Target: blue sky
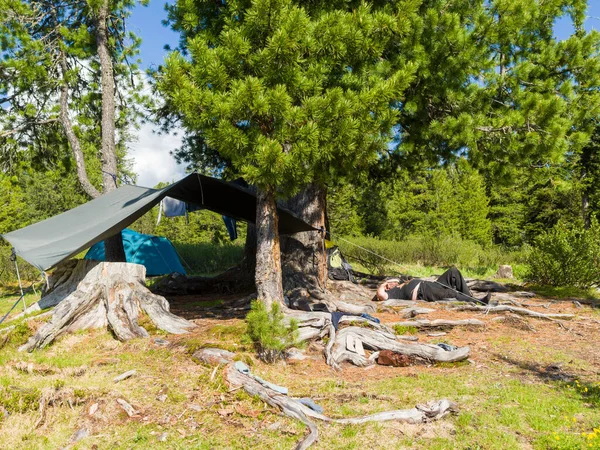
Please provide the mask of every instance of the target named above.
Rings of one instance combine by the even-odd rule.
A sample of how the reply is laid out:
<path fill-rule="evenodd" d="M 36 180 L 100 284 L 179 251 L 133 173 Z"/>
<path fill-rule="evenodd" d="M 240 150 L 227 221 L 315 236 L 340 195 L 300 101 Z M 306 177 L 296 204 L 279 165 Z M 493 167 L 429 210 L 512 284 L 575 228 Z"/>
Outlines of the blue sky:
<path fill-rule="evenodd" d="M 184 175 L 184 167 L 177 164 L 169 152 L 179 147 L 181 143 L 180 136 L 175 133 L 171 135 L 160 135 L 156 133 L 156 126 L 152 124 L 144 124 L 138 132 L 138 139 L 130 144 L 130 155 L 133 161 L 133 169 L 139 176 L 138 185 L 153 187 L 160 181 L 176 181 Z M 149 5 L 145 7 L 137 6 L 130 17 L 129 24 L 130 29 L 142 38 L 140 53 L 143 70 L 163 63 L 166 52 L 163 46 L 168 45 L 175 49 L 178 43 L 178 34 L 174 33 L 170 28 L 163 26 L 161 22 L 166 19 L 165 0 L 150 0 Z M 588 16 L 585 25 L 587 30 L 600 30 L 600 0 L 588 0 L 589 7 Z M 555 32 L 557 39 L 563 39 L 569 36 L 574 30 L 569 19 L 560 19 L 556 25 Z"/>

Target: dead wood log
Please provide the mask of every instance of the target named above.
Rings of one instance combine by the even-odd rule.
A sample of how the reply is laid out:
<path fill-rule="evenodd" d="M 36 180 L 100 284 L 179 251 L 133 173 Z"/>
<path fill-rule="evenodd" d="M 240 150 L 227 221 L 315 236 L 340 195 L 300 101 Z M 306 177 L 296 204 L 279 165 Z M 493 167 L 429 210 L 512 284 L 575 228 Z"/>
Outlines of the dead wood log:
<path fill-rule="evenodd" d="M 301 403 L 296 399 L 283 395 L 264 386 L 251 377 L 237 370 L 230 364 L 226 369 L 226 379 L 233 388 L 242 387 L 251 396 L 259 398 L 268 404 L 281 410 L 285 415 L 301 421 L 309 428 L 309 434 L 297 443 L 296 450 L 303 450 L 309 448 L 318 438 L 318 429 L 316 425 L 311 419 L 316 419 L 331 423 L 348 424 L 359 424 L 369 422 L 378 422 L 394 420 L 413 424 L 424 423 L 440 419 L 453 412 L 457 412 L 457 405 L 450 401 L 445 399 L 430 402 L 424 405 L 418 405 L 414 408 L 406 410 L 398 410 L 386 412 L 355 418 L 335 419 L 316 412 Z"/>
<path fill-rule="evenodd" d="M 64 332 L 82 329 L 108 327 L 119 340 L 127 340 L 136 337 L 148 337 L 147 331 L 138 324 L 140 313 L 145 312 L 153 323 L 159 328 L 170 333 L 179 334 L 187 332 L 194 324 L 169 312 L 169 305 L 165 298 L 151 293 L 145 286 L 145 267 L 137 264 L 123 263 L 109 263 L 103 262 L 94 266 L 67 297 L 60 301 L 54 310 L 51 321 L 42 326 L 38 331 L 20 350 L 32 351 L 47 345 Z"/>
<path fill-rule="evenodd" d="M 434 309 L 428 308 L 413 307 L 409 307 L 409 308 L 404 309 L 399 313 L 405 318 L 412 318 L 420 314 L 427 314 L 435 311 Z"/>
<path fill-rule="evenodd" d="M 415 301 L 409 300 L 389 299 L 391 300 L 386 300 L 379 303 L 380 305 L 388 307 L 415 307 L 419 304 Z"/>
<path fill-rule="evenodd" d="M 358 366 L 365 366 L 369 365 L 369 359 L 347 348 L 347 336 L 352 335 L 353 341 L 359 340 L 364 348 L 375 351 L 389 350 L 410 356 L 415 356 L 427 361 L 448 362 L 454 362 L 463 360 L 469 357 L 470 351 L 470 347 L 461 347 L 451 351 L 444 350 L 438 346 L 430 344 L 402 342 L 397 340 L 397 336 L 385 332 L 381 330 L 374 330 L 362 327 L 347 327 L 338 331 L 335 337 L 335 344 L 331 351 L 331 356 L 332 366 L 337 367 L 344 361 L 349 361 Z"/>
<path fill-rule="evenodd" d="M 479 311 L 485 313 L 489 313 L 512 312 L 512 313 L 532 317 L 549 320 L 560 319 L 570 319 L 574 317 L 574 314 L 543 313 L 524 308 L 522 308 L 506 305 L 488 306 L 470 305 L 461 305 L 450 308 L 459 311 Z"/>
<path fill-rule="evenodd" d="M 518 302 L 523 300 L 523 299 L 536 297 L 534 293 L 523 291 L 517 291 L 513 292 L 503 292 L 494 294 L 494 299 L 500 301 L 514 301 Z"/>
<path fill-rule="evenodd" d="M 435 328 L 452 328 L 458 326 L 477 327 L 481 327 L 485 326 L 485 322 L 475 319 L 450 320 L 440 319 L 433 320 L 423 319 L 418 320 L 392 323 L 388 325 L 395 326 L 410 327 L 430 329 Z"/>

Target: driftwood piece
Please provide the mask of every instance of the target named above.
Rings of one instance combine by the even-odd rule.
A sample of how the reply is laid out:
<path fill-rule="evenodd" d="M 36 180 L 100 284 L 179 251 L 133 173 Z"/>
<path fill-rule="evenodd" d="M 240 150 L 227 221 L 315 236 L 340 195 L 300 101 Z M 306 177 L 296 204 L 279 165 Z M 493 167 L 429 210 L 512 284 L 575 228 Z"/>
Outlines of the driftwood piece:
<path fill-rule="evenodd" d="M 389 299 L 391 300 L 386 300 L 378 303 L 380 304 L 380 305 L 388 307 L 415 307 L 419 304 L 415 301 L 407 300 Z"/>
<path fill-rule="evenodd" d="M 391 326 L 396 326 L 422 328 L 430 329 L 435 328 L 450 328 L 458 326 L 477 327 L 481 327 L 486 326 L 484 322 L 477 319 L 448 320 L 444 319 L 429 320 L 427 319 L 421 319 L 419 320 L 409 321 L 392 323 Z"/>
<path fill-rule="evenodd" d="M 20 350 L 32 351 L 47 345 L 64 332 L 82 329 L 108 327 L 118 339 L 125 340 L 137 337 L 148 337 L 147 331 L 138 324 L 139 315 L 143 310 L 157 327 L 174 334 L 183 334 L 196 325 L 170 313 L 168 302 L 164 298 L 151 293 L 145 286 L 145 267 L 137 264 L 123 263 L 109 263 L 103 262 L 94 266 L 72 292 L 55 307 L 51 321 L 43 325 L 38 331 Z"/>
<path fill-rule="evenodd" d="M 409 308 L 404 309 L 399 313 L 405 318 L 412 318 L 420 314 L 427 314 L 435 311 L 434 309 L 428 308 L 413 307 L 409 307 Z"/>
<path fill-rule="evenodd" d="M 451 351 L 447 351 L 435 345 L 429 344 L 406 342 L 401 342 L 397 340 L 395 335 L 384 332 L 380 330 L 374 330 L 362 327 L 348 327 L 341 330 L 336 334 L 335 343 L 331 352 L 332 365 L 338 367 L 343 361 L 349 361 L 358 366 L 365 366 L 369 365 L 368 359 L 363 356 L 353 352 L 348 351 L 346 344 L 348 335 L 352 335 L 353 339 L 361 341 L 363 347 L 374 351 L 389 350 L 410 356 L 415 356 L 429 361 L 448 362 L 460 361 L 468 358 L 470 351 L 470 347 L 461 347 Z"/>
<path fill-rule="evenodd" d="M 572 314 L 546 313 L 542 313 L 524 308 L 517 307 L 506 305 L 489 306 L 469 305 L 461 305 L 451 308 L 458 311 L 479 311 L 485 313 L 491 313 L 510 312 L 516 314 L 549 320 L 560 319 L 566 320 L 567 319 L 571 319 L 575 316 Z"/>
<path fill-rule="evenodd" d="M 117 383 L 124 380 L 129 378 L 137 374 L 137 371 L 134 369 L 123 373 L 112 380 L 116 383 Z"/>
<path fill-rule="evenodd" d="M 301 421 L 309 428 L 309 434 L 297 443 L 296 450 L 304 450 L 311 446 L 318 438 L 318 429 L 316 425 L 311 419 L 316 419 L 331 423 L 348 424 L 359 424 L 369 422 L 378 422 L 394 420 L 409 423 L 423 423 L 440 419 L 449 414 L 457 411 L 457 405 L 445 399 L 428 403 L 424 405 L 418 405 L 414 408 L 406 410 L 398 410 L 386 412 L 355 418 L 335 419 L 316 412 L 306 406 L 295 399 L 281 394 L 265 387 L 249 376 L 241 373 L 231 365 L 226 368 L 226 378 L 233 388 L 241 386 L 251 396 L 259 398 L 268 404 L 281 410 L 285 415 Z"/>
<path fill-rule="evenodd" d="M 69 260 L 59 265 L 48 277 L 48 286 L 44 285 L 41 299 L 37 302 L 32 304 L 23 312 L 12 317 L 10 320 L 16 320 L 38 311 L 54 307 L 62 300 L 70 295 L 76 290 L 83 281 L 89 271 L 93 269 L 99 261 L 85 260 Z"/>
<path fill-rule="evenodd" d="M 119 405 L 126 413 L 129 417 L 134 417 L 137 413 L 133 407 L 133 406 L 129 404 L 126 400 L 119 398 L 116 401 Z"/>

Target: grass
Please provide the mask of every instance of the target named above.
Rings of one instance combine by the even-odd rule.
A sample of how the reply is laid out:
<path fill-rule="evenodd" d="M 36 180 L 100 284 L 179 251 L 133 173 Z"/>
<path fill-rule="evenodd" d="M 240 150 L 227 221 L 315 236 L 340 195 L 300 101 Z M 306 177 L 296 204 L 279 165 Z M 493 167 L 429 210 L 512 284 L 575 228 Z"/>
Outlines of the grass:
<path fill-rule="evenodd" d="M 272 382 L 289 387 L 291 395 L 312 397 L 332 417 L 347 417 L 403 408 L 434 399 L 447 398 L 459 403 L 459 414 L 423 426 L 388 422 L 354 426 L 319 423 L 320 438 L 315 448 L 326 449 L 350 448 L 497 449 L 555 449 L 600 448 L 600 384 L 583 376 L 598 368 L 573 349 L 549 342 L 541 349 L 525 335 L 481 336 L 490 354 L 510 353 L 495 363 L 476 368 L 469 363 L 377 369 L 377 375 L 360 368 L 346 367 L 339 373 L 332 371 L 321 361 L 266 365 L 256 359 L 252 350 L 243 346 L 241 338 L 245 331 L 245 321 L 233 319 L 223 323 L 211 322 L 193 335 L 164 337 L 172 343 L 166 347 L 154 345 L 152 339 L 138 339 L 123 343 L 114 340 L 109 333 L 97 330 L 65 336 L 46 349 L 29 354 L 17 353 L 16 348 L 29 335 L 25 331 L 3 349 L 0 359 L 0 404 L 10 412 L 1 422 L 0 437 L 6 449 L 57 448 L 65 446 L 75 431 L 85 425 L 91 434 L 73 448 L 128 449 L 291 448 L 307 432 L 302 424 L 286 417 L 240 390 L 231 391 L 220 371 L 191 362 L 190 351 L 205 344 L 217 345 L 238 351 L 238 358 L 249 363 L 254 373 Z M 47 423 L 36 429 L 34 425 L 39 417 L 37 408 L 41 392 L 48 390 L 75 390 L 84 402 L 71 408 L 66 404 L 49 407 Z M 582 375 L 567 383 L 539 378 L 533 369 L 524 370 L 530 357 L 542 364 L 560 363 Z M 115 401 L 123 397 L 140 413 L 138 418 L 128 418 Z M 139 375 L 116 384 L 113 377 L 135 368 Z M 15 369 L 19 361 L 32 365 L 33 371 Z M 89 406 L 98 402 L 98 412 L 91 418 L 88 413 Z M 85 367 L 83 374 L 75 375 L 74 368 Z M 159 392 L 167 392 L 163 402 L 158 399 Z M 166 441 L 159 440 L 166 432 Z"/>
<path fill-rule="evenodd" d="M 0 294 L 0 318 L 4 316 L 13 306 L 20 296 L 18 288 L 15 290 L 11 289 L 4 292 Z M 37 302 L 40 298 L 39 290 L 37 294 L 30 292 L 25 294 L 24 298 L 26 306 L 30 306 L 32 304 Z M 23 312 L 23 306 L 22 301 L 12 310 L 14 311 L 10 314 L 13 315 Z"/>
<path fill-rule="evenodd" d="M 188 275 L 213 275 L 221 272 L 240 263 L 243 257 L 244 251 L 244 246 L 243 242 L 236 241 L 235 243 L 215 244 L 210 242 L 202 243 L 190 244 L 178 242 L 173 243 L 182 261 L 184 268 L 188 271 Z"/>
<path fill-rule="evenodd" d="M 535 322 L 536 333 L 516 332 L 508 327 L 500 334 L 449 332 L 448 339 L 454 343 L 461 340 L 475 347 L 474 364 L 468 362 L 399 368 L 377 368 L 371 371 L 350 367 L 335 373 L 319 359 L 266 365 L 256 359 L 252 347 L 243 341 L 246 322 L 235 319 L 220 322 L 206 319 L 198 331 L 186 336 L 170 336 L 148 326 L 152 338 L 119 343 L 107 331 L 93 330 L 64 336 L 47 348 L 31 354 L 16 351 L 33 331 L 35 322 L 18 322 L 0 353 L 0 406 L 10 414 L 0 416 L 0 441 L 5 449 L 44 449 L 63 448 L 79 428 L 86 427 L 91 434 L 71 448 L 128 449 L 292 448 L 306 433 L 305 427 L 240 390 L 231 391 L 219 370 L 194 363 L 190 356 L 196 349 L 215 345 L 237 353 L 236 359 L 245 361 L 258 376 L 289 388 L 291 396 L 312 397 L 331 417 L 348 417 L 404 408 L 435 399 L 448 398 L 460 405 L 458 414 L 423 426 L 390 422 L 355 426 L 318 423 L 320 436 L 316 449 L 408 448 L 427 449 L 557 449 L 600 448 L 600 383 L 590 375 L 599 371 L 593 333 L 577 337 L 549 322 Z M 46 423 L 36 428 L 40 395 L 48 390 L 73 390 L 84 403 L 72 405 L 60 404 L 49 407 Z M 597 293 L 526 286 L 528 290 L 558 297 L 597 298 Z M 575 376 L 570 382 L 545 379 L 541 368 L 556 363 Z M 415 276 L 442 274 L 444 267 L 409 265 L 405 273 Z M 139 417 L 129 418 L 116 403 L 117 398 L 126 399 L 139 413 Z M 461 269 L 466 276 L 488 277 L 496 268 Z M 14 289 L 0 297 L 0 311 L 6 311 L 16 299 Z M 135 368 L 139 374 L 115 385 L 115 376 Z M 600 311 L 584 307 L 581 315 L 600 317 Z M 153 336 L 170 341 L 169 347 L 154 345 Z M 89 406 L 98 403 L 98 413 L 89 417 Z M 208 258 L 209 246 L 194 254 Z M 16 368 L 20 362 L 33 367 L 31 371 Z M 409 328 L 395 330 L 401 334 L 419 332 Z M 38 299 L 32 294 L 28 294 L 27 305 Z M 197 266 L 206 274 L 213 268 Z M 234 260 L 222 258 L 223 267 Z M 566 334 L 569 340 L 553 339 Z M 160 392 L 166 392 L 166 398 L 159 399 Z"/>
<path fill-rule="evenodd" d="M 557 287 L 537 285 L 533 284 L 534 285 L 527 285 L 527 289 L 544 297 L 561 299 L 570 298 L 589 300 L 600 300 L 600 293 L 596 288 L 584 289 L 573 287 Z"/>
<path fill-rule="evenodd" d="M 414 335 L 418 333 L 418 329 L 417 328 L 412 326 L 408 326 L 394 325 L 393 328 L 397 335 L 405 335 L 409 334 L 410 335 Z"/>

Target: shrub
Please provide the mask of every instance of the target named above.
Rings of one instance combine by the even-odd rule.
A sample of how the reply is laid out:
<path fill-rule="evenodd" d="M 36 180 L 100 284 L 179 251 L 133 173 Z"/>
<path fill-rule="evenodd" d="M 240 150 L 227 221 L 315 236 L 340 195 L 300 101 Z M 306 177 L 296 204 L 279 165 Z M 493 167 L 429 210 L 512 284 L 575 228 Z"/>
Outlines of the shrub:
<path fill-rule="evenodd" d="M 485 248 L 473 241 L 464 239 L 457 235 L 434 236 L 430 235 L 410 235 L 402 241 L 383 240 L 369 237 L 349 238 L 351 242 L 366 249 L 364 250 L 341 240 L 337 242 L 345 256 L 352 260 L 359 261 L 369 270 L 375 273 L 384 274 L 390 263 L 378 255 L 401 264 L 417 264 L 427 266 L 458 266 L 463 268 L 486 267 L 493 267 L 499 264 L 509 264 L 519 255 L 514 252 L 509 254 L 499 247 L 490 246 Z"/>
<path fill-rule="evenodd" d="M 597 284 L 600 280 L 600 228 L 595 220 L 590 229 L 586 230 L 579 226 L 568 227 L 565 223 L 558 223 L 553 229 L 538 236 L 528 257 L 529 270 L 526 276 L 526 280 L 542 284 L 559 287 L 572 286 L 585 289 Z"/>
<path fill-rule="evenodd" d="M 274 303 L 270 311 L 268 311 L 264 303 L 259 300 L 254 300 L 251 306 L 251 310 L 246 317 L 248 327 L 247 332 L 247 336 L 254 344 L 260 359 L 270 364 L 283 357 L 285 350 L 295 345 L 298 335 L 297 328 L 298 330 L 297 321 L 291 320 L 289 326 L 285 323 L 283 314 L 278 303 Z"/>

